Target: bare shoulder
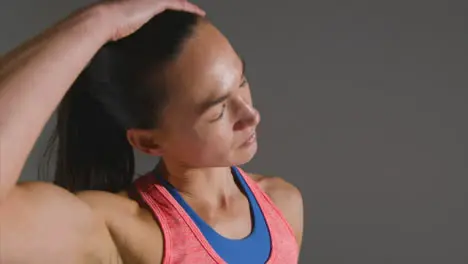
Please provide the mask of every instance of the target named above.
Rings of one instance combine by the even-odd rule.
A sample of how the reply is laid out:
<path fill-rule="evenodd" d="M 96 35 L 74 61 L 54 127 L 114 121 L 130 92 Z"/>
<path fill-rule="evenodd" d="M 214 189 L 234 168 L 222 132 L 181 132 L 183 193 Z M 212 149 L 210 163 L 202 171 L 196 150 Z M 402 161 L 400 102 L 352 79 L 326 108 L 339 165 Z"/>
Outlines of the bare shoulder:
<path fill-rule="evenodd" d="M 1 262 L 10 263 L 92 263 L 100 261 L 110 261 L 108 251 L 104 252 L 100 250 L 110 245 L 110 237 L 103 222 L 93 212 L 90 207 L 68 191 L 52 184 L 41 182 L 28 182 L 19 184 L 9 195 L 0 208 L 2 236 L 0 236 Z"/>
<path fill-rule="evenodd" d="M 87 204 L 91 207 L 94 212 L 106 217 L 118 214 L 134 215 L 139 213 L 139 205 L 134 201 L 128 198 L 127 192 L 113 193 L 101 191 L 83 191 L 76 194 L 79 199 Z"/>
<path fill-rule="evenodd" d="M 91 207 L 94 212 L 104 219 L 107 227 L 111 234 L 118 252 L 124 263 L 161 263 L 163 255 L 163 234 L 160 227 L 153 217 L 152 213 L 144 208 L 141 208 L 137 202 L 129 198 L 127 192 L 123 191 L 117 194 L 99 191 L 85 191 L 77 194 L 79 198 Z"/>
<path fill-rule="evenodd" d="M 291 207 L 302 209 L 303 204 L 302 199 L 302 195 L 299 189 L 291 183 L 288 182 L 281 177 L 260 175 L 260 174 L 249 173 L 250 177 L 255 180 L 260 187 L 270 198 L 277 206 L 281 207 L 280 209 L 284 207 L 290 208 Z"/>
<path fill-rule="evenodd" d="M 260 187 L 269 197 L 282 213 L 291 226 L 294 232 L 299 245 L 302 243 L 303 223 L 303 201 L 301 192 L 297 187 L 280 177 L 274 176 L 268 176 L 252 173 L 247 173 L 251 178 L 257 182 Z"/>

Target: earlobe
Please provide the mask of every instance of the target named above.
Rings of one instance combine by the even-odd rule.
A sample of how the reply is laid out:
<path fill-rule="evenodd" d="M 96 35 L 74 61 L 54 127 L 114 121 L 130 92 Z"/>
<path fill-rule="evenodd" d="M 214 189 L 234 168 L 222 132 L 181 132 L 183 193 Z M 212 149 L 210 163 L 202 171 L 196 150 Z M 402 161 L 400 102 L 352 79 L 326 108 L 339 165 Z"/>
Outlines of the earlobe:
<path fill-rule="evenodd" d="M 149 155 L 154 156 L 162 156 L 163 152 L 161 148 L 159 146 L 159 144 L 157 148 L 149 148 L 144 151 L 143 152 Z"/>
<path fill-rule="evenodd" d="M 135 129 L 128 129 L 127 132 L 127 138 L 131 146 L 136 149 L 146 154 L 154 156 L 162 156 L 162 150 L 161 146 L 157 142 L 156 137 L 153 131 L 149 130 Z"/>

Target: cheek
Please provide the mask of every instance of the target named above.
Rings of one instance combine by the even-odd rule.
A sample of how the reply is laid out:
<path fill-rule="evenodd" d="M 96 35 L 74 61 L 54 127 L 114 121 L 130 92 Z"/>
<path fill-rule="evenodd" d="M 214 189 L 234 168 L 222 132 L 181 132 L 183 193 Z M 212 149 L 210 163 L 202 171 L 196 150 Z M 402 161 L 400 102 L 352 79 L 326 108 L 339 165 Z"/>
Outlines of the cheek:
<path fill-rule="evenodd" d="M 234 138 L 232 127 L 230 123 L 229 118 L 226 117 L 212 124 L 204 124 L 200 129 L 196 130 L 195 137 L 195 141 L 199 142 L 201 147 L 214 150 L 222 150 L 228 148 L 232 145 Z"/>
<path fill-rule="evenodd" d="M 175 147 L 171 151 L 171 156 L 193 166 L 219 166 L 229 160 L 232 152 L 233 147 L 232 132 L 222 128 L 218 128 L 206 129 L 188 132 L 183 134 L 173 146 Z"/>
<path fill-rule="evenodd" d="M 218 155 L 222 155 L 223 152 L 228 152 L 234 144 L 234 136 L 231 124 L 229 124 L 228 117 L 212 124 L 206 123 L 195 124 L 193 127 L 184 126 L 186 127 L 181 127 L 172 133 L 165 147 L 166 151 L 175 154 L 183 154 L 183 156 L 189 155 L 190 156 L 204 155 L 208 153 L 212 153 Z"/>

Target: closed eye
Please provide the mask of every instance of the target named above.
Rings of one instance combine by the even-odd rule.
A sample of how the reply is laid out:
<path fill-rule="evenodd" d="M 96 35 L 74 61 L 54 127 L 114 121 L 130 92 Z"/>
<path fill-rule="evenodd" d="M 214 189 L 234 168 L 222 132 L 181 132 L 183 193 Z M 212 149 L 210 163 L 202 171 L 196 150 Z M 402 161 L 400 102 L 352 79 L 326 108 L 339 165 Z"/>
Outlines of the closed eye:
<path fill-rule="evenodd" d="M 241 83 L 240 87 L 244 87 L 248 82 L 246 77 L 243 77 L 243 79 Z"/>
<path fill-rule="evenodd" d="M 224 115 L 226 107 L 227 106 L 225 102 L 222 106 L 222 108 L 221 112 L 216 118 L 211 121 L 211 122 L 215 122 L 221 119 Z"/>

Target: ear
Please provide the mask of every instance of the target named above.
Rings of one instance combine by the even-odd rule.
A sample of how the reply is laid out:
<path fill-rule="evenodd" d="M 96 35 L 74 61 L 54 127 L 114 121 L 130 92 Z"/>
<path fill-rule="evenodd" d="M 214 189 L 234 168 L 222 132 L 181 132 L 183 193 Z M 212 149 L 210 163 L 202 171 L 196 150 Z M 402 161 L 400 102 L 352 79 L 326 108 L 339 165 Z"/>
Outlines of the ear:
<path fill-rule="evenodd" d="M 135 148 L 147 154 L 154 156 L 161 156 L 163 152 L 161 147 L 158 143 L 158 139 L 157 132 L 153 130 L 135 129 L 128 129 L 127 132 L 127 138 L 130 144 Z"/>

